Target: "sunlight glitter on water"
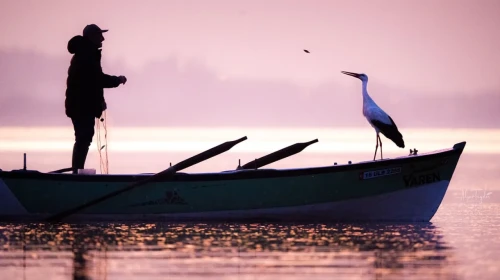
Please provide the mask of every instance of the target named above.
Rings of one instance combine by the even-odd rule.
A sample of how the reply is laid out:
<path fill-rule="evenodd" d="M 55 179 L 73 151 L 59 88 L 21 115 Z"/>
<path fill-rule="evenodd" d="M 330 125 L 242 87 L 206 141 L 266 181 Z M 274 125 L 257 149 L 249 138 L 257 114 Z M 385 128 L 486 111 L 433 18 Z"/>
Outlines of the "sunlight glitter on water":
<path fill-rule="evenodd" d="M 500 225 L 500 204 L 485 203 L 481 204 L 453 203 L 442 205 L 433 223 L 401 224 L 300 224 L 246 223 L 202 224 L 182 223 L 164 224 L 160 223 L 134 224 L 0 224 L 0 274 L 7 279 L 48 279 L 77 279 L 77 275 L 93 279 L 262 279 L 347 279 L 497 279 L 499 264 L 500 240 L 496 234 Z"/>

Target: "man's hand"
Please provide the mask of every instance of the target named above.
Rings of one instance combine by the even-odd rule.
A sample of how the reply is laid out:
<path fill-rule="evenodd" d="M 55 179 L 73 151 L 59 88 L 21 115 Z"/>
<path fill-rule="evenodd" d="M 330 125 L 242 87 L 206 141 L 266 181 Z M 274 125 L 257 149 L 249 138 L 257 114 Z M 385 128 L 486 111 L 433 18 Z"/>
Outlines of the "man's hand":
<path fill-rule="evenodd" d="M 120 83 L 125 84 L 127 80 L 125 76 L 119 76 L 120 82 Z"/>

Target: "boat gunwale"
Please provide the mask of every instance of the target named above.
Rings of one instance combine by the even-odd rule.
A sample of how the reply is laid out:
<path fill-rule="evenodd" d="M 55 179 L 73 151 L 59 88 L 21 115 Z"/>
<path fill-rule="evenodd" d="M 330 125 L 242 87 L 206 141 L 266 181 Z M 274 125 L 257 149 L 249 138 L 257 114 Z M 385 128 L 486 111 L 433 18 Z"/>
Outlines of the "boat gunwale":
<path fill-rule="evenodd" d="M 190 173 L 178 172 L 172 178 L 166 179 L 160 179 L 155 182 L 172 182 L 217 181 L 255 179 L 264 179 L 303 176 L 310 176 L 328 173 L 336 173 L 363 169 L 368 170 L 375 168 L 382 168 L 396 164 L 405 164 L 409 162 L 418 162 L 436 158 L 449 156 L 462 153 L 467 142 L 463 141 L 456 144 L 452 147 L 415 155 L 409 155 L 372 161 L 363 161 L 355 163 L 321 166 L 277 169 L 267 168 L 239 170 L 232 170 L 212 172 L 196 173 Z M 98 174 L 94 175 L 55 173 L 48 173 L 35 170 L 18 170 L 4 171 L 0 169 L 0 179 L 52 180 L 56 181 L 96 183 L 130 182 L 149 177 L 156 173 L 126 174 Z"/>

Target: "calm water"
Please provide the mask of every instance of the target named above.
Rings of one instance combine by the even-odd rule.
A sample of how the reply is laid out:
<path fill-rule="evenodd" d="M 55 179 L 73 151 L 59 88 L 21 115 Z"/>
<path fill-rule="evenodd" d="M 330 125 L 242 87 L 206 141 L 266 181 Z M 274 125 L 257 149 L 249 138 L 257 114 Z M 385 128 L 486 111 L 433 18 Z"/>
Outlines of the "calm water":
<path fill-rule="evenodd" d="M 498 279 L 500 268 L 500 155 L 496 141 L 499 137 L 497 130 L 495 134 L 446 136 L 425 140 L 413 138 L 416 143 L 426 143 L 426 146 L 415 145 L 421 151 L 449 147 L 459 141 L 468 140 L 468 144 L 460 161 L 444 202 L 431 223 L 403 224 L 136 224 L 60 224 L 0 224 L 0 279 L 274 279 Z M 301 153 L 272 165 L 281 168 L 339 163 L 369 159 L 373 154 L 368 146 L 370 134 L 354 136 L 364 139 L 362 151 L 339 152 L 331 143 L 337 143 L 345 136 L 323 132 L 331 137 L 312 146 Z M 168 147 L 155 152 L 142 150 L 137 152 L 110 150 L 110 172 L 157 172 L 167 167 L 170 161 L 174 163 L 205 149 L 201 147 L 194 152 L 173 153 Z M 262 139 L 249 141 L 241 150 L 235 149 L 186 171 L 215 171 L 235 168 L 240 157 L 243 163 L 293 143 L 315 139 L 310 137 L 292 135 L 272 145 Z M 28 168 L 46 171 L 67 167 L 70 155 L 67 142 L 63 148 L 47 140 L 44 144 L 50 150 L 44 152 L 28 149 Z M 4 134 L 0 151 L 0 167 L 5 170 L 22 168 L 22 150 L 36 144 L 20 141 L 13 136 Z M 99 171 L 98 154 L 91 151 L 88 164 Z M 387 146 L 387 156 L 404 155 L 407 151 L 400 151 Z M 213 141 L 220 142 L 241 137 L 237 135 L 221 136 Z M 162 140 L 157 137 L 155 141 L 161 147 Z M 347 136 L 341 143 L 350 142 Z"/>
<path fill-rule="evenodd" d="M 412 224 L 175 224 L 96 224 L 84 225 L 62 224 L 58 225 L 38 224 L 1 224 L 0 243 L 4 249 L 0 252 L 0 274 L 3 279 L 238 279 L 497 279 L 500 269 L 500 204 L 493 203 L 465 201 L 461 203 L 444 203 L 432 223 Z"/>

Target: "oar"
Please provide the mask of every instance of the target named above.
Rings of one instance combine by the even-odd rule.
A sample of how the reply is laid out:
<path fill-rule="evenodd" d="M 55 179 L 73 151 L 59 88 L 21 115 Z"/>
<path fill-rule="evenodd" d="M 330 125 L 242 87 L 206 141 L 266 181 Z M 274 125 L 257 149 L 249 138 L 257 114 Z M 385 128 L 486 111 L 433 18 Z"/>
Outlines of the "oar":
<path fill-rule="evenodd" d="M 72 168 L 63 168 L 65 169 L 61 169 L 53 171 L 47 172 L 50 173 L 62 173 L 66 172 L 71 171 L 74 169 Z"/>
<path fill-rule="evenodd" d="M 254 160 L 242 166 L 238 166 L 236 170 L 249 169 L 256 169 L 269 164 L 290 156 L 300 152 L 308 146 L 319 141 L 316 139 L 308 142 L 296 143 L 277 151 Z"/>
<path fill-rule="evenodd" d="M 61 219 L 77 212 L 81 210 L 105 200 L 116 196 L 126 191 L 128 191 L 158 179 L 166 179 L 174 176 L 176 172 L 196 164 L 227 151 L 237 144 L 247 139 L 246 136 L 233 141 L 228 141 L 203 152 L 178 163 L 168 168 L 145 179 L 133 183 L 121 189 L 112 192 L 86 203 L 68 210 L 66 210 L 48 217 L 46 220 L 49 221 L 61 220 Z"/>

